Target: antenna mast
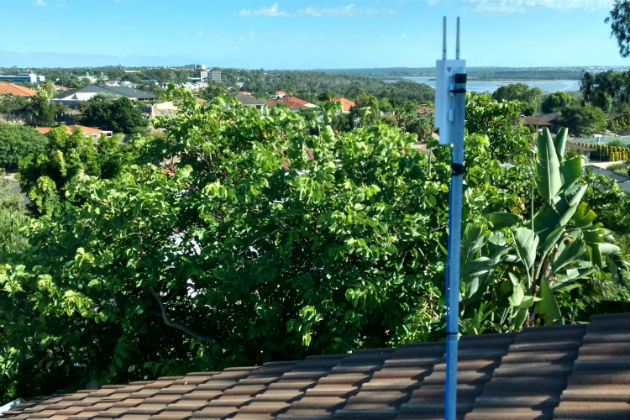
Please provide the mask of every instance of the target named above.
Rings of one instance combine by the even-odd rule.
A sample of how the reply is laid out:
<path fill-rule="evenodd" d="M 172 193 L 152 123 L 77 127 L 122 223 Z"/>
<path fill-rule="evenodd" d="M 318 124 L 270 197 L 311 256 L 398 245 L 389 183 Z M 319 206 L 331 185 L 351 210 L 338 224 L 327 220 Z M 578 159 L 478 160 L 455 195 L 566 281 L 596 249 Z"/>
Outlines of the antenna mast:
<path fill-rule="evenodd" d="M 435 124 L 439 131 L 439 143 L 445 145 L 451 145 L 451 183 L 449 195 L 449 226 L 448 251 L 446 269 L 446 373 L 445 396 L 445 420 L 455 420 L 457 411 L 457 370 L 460 260 L 463 176 L 465 171 L 464 162 L 464 126 L 467 76 L 465 60 L 460 60 L 460 19 L 457 17 L 456 40 L 456 60 L 448 60 L 446 52 L 446 17 L 443 17 L 443 36 L 442 59 L 436 61 Z"/>

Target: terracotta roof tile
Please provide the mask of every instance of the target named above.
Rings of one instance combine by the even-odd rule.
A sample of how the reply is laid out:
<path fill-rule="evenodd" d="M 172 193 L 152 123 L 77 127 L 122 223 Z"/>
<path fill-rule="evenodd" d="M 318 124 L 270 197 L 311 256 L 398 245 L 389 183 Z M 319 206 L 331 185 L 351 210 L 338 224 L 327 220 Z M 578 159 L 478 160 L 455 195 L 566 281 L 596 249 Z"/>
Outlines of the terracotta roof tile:
<path fill-rule="evenodd" d="M 302 99 L 298 98 L 294 96 L 285 96 L 278 100 L 285 104 L 291 109 L 304 109 L 313 108 L 317 107 L 317 106 Z"/>
<path fill-rule="evenodd" d="M 5 94 L 9 94 L 17 96 L 34 97 L 37 93 L 36 91 L 26 87 L 8 82 L 0 81 L 0 95 Z"/>
<path fill-rule="evenodd" d="M 355 102 L 346 98 L 342 97 L 336 97 L 329 100 L 332 102 L 341 102 L 343 111 L 349 111 L 352 107 L 356 106 Z"/>
<path fill-rule="evenodd" d="M 66 132 L 68 135 L 72 135 L 74 131 L 78 128 L 80 128 L 83 134 L 87 136 L 90 135 L 99 135 L 104 131 L 99 128 L 79 125 L 66 125 Z M 47 135 L 50 131 L 52 127 L 34 127 L 38 132 L 43 135 Z"/>
<path fill-rule="evenodd" d="M 443 419 L 445 374 L 444 343 L 409 344 L 393 349 L 375 349 L 340 355 L 312 356 L 300 361 L 266 363 L 262 367 L 230 368 L 220 372 L 199 372 L 177 377 L 163 377 L 153 381 L 141 381 L 122 386 L 107 386 L 97 390 L 84 390 L 76 393 L 30 400 L 3 414 L 9 419 L 172 419 L 259 420 L 328 420 L 339 419 L 402 420 Z M 588 326 L 571 326 L 532 328 L 517 334 L 494 334 L 461 338 L 459 346 L 458 381 L 458 419 L 472 420 L 543 419 L 630 419 L 630 314 L 593 317 Z"/>

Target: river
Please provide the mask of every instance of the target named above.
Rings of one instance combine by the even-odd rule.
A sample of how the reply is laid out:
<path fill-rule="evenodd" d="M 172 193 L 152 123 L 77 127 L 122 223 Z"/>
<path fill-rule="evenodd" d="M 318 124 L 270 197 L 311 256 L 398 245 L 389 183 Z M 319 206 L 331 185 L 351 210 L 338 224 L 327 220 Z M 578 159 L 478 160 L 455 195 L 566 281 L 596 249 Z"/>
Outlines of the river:
<path fill-rule="evenodd" d="M 474 92 L 481 93 L 487 92 L 491 93 L 495 91 L 501 86 L 516 83 L 523 83 L 527 85 L 531 88 L 536 87 L 540 88 L 545 93 L 549 93 L 557 91 L 579 91 L 580 80 L 468 80 L 467 85 L 467 90 Z M 432 76 L 418 76 L 414 77 L 406 77 L 404 78 L 418 83 L 424 83 L 435 89 L 435 78 Z"/>

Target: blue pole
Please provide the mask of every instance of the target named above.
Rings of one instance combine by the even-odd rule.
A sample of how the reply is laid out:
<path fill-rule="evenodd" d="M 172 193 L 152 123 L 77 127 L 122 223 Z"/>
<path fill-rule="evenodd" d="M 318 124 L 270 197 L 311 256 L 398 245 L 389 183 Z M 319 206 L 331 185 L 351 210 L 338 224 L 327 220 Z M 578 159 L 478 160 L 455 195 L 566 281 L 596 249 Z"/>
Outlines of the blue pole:
<path fill-rule="evenodd" d="M 449 196 L 449 226 L 448 249 L 446 272 L 446 374 L 445 397 L 445 420 L 455 420 L 457 408 L 457 369 L 458 347 L 459 284 L 460 276 L 460 255 L 462 212 L 462 198 L 464 165 L 464 131 L 466 74 L 456 74 L 454 88 L 450 94 L 455 95 L 451 135 L 453 146 L 451 150 L 451 160 L 452 172 Z"/>

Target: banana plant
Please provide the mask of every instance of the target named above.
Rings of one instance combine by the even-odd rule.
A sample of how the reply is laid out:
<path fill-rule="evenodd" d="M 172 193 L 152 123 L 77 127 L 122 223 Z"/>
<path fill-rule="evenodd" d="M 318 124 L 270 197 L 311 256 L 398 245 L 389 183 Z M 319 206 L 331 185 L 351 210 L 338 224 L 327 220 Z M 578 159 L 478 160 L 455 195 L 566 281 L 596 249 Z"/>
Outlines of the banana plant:
<path fill-rule="evenodd" d="M 468 225 L 464 230 L 462 245 L 462 307 L 473 304 L 494 284 L 500 284 L 498 294 L 507 301 L 503 308 L 503 321 L 509 317 L 509 325 L 518 330 L 523 324 L 533 325 L 539 316 L 545 324 L 562 323 L 563 318 L 555 296 L 579 286 L 579 280 L 587 278 L 597 270 L 605 267 L 610 256 L 619 252 L 619 248 L 613 244 L 612 234 L 599 223 L 595 222 L 596 214 L 581 201 L 588 186 L 582 182 L 582 157 L 565 159 L 567 129 L 561 129 L 554 139 L 546 128 L 538 137 L 537 143 L 536 188 L 544 204 L 534 213 L 533 221 L 524 221 L 518 216 L 508 213 L 492 213 L 486 217 L 496 231 L 486 238 L 479 231 Z M 505 282 L 497 281 L 496 276 L 508 277 Z M 481 315 L 476 314 L 471 318 L 479 320 Z M 511 293 L 505 285 L 511 284 Z M 474 235 L 482 236 L 473 240 Z"/>

